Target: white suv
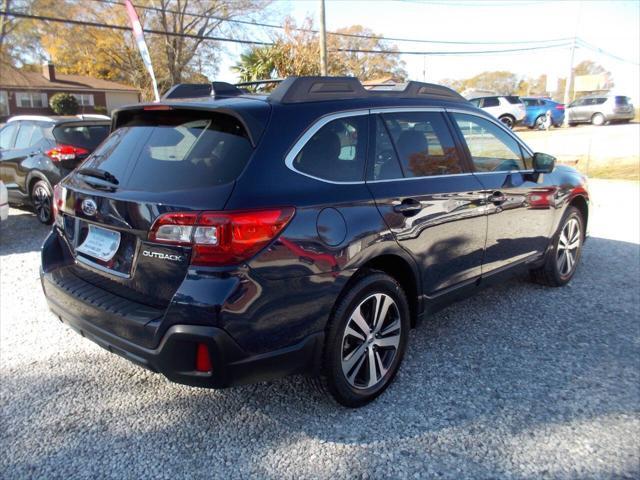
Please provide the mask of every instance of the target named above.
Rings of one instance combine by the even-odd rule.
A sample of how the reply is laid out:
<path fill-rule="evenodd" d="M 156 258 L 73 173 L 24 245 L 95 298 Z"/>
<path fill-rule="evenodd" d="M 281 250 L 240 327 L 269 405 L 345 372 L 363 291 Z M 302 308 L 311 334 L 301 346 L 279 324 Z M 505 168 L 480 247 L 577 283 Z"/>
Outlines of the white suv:
<path fill-rule="evenodd" d="M 469 101 L 478 107 L 489 113 L 500 120 L 504 124 L 510 128 L 523 120 L 526 115 L 526 107 L 523 101 L 517 96 L 489 96 L 472 98 Z"/>

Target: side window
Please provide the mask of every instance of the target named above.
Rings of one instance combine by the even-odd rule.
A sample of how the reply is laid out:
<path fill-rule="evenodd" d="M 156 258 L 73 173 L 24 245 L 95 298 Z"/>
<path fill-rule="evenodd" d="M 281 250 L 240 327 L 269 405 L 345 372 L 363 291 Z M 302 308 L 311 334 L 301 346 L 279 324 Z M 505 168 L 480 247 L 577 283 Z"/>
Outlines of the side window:
<path fill-rule="evenodd" d="M 491 122 L 485 119 L 470 115 L 454 113 L 453 116 L 462 134 L 469 149 L 476 171 L 482 172 L 521 170 L 526 169 L 520 147 L 516 140 Z"/>
<path fill-rule="evenodd" d="M 369 172 L 367 176 L 367 180 L 387 180 L 399 178 L 403 178 L 403 174 L 391 139 L 382 119 L 379 115 L 375 115 L 376 122 L 374 139 L 375 143 L 373 160 L 368 167 Z"/>
<path fill-rule="evenodd" d="M 16 131 L 18 127 L 16 123 L 10 123 L 0 130 L 0 148 L 5 150 L 13 148 L 13 139 Z"/>
<path fill-rule="evenodd" d="M 25 149 L 31 147 L 31 138 L 36 128 L 36 126 L 32 124 L 22 124 L 19 129 L 18 134 L 16 138 L 15 145 L 15 149 Z"/>
<path fill-rule="evenodd" d="M 294 168 L 299 171 L 325 180 L 346 182 L 363 180 L 364 169 L 368 139 L 367 134 L 368 115 L 339 118 L 328 123 L 315 133 L 298 154 L 293 161 Z"/>
<path fill-rule="evenodd" d="M 34 128 L 33 133 L 30 140 L 30 146 L 35 146 L 39 144 L 44 138 L 44 133 L 43 129 L 44 128 L 39 125 L 35 125 Z"/>
<path fill-rule="evenodd" d="M 484 99 L 482 107 L 484 108 L 491 107 L 495 107 L 500 105 L 499 99 L 496 97 L 488 97 Z"/>
<path fill-rule="evenodd" d="M 436 112 L 410 112 L 408 113 L 396 113 L 386 114 L 382 116 L 392 137 L 405 177 L 419 177 L 463 173 L 462 164 L 443 114 Z"/>
<path fill-rule="evenodd" d="M 481 104 L 482 99 L 476 98 L 478 99 L 473 99 L 469 100 L 474 106 L 479 107 L 480 107 L 480 102 Z"/>

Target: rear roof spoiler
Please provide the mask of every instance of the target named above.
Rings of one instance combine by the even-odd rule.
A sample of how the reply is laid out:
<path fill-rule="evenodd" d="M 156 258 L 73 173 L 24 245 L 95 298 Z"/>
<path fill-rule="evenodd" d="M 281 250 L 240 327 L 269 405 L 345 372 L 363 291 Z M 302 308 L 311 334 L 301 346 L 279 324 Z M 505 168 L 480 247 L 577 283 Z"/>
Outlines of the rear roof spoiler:
<path fill-rule="evenodd" d="M 388 97 L 410 99 L 429 98 L 461 102 L 467 101 L 464 97 L 448 87 L 428 83 L 412 81 L 396 84 L 380 84 L 364 87 L 356 77 L 350 77 L 308 76 L 310 77 L 289 77 L 285 79 L 272 79 L 241 83 L 234 85 L 224 82 L 212 82 L 208 84 L 179 84 L 174 86 L 164 95 L 163 99 L 210 97 L 218 98 L 239 96 L 249 93 L 244 89 L 238 87 L 254 86 L 277 83 L 277 87 L 268 95 L 268 100 L 285 104 L 363 98 Z"/>

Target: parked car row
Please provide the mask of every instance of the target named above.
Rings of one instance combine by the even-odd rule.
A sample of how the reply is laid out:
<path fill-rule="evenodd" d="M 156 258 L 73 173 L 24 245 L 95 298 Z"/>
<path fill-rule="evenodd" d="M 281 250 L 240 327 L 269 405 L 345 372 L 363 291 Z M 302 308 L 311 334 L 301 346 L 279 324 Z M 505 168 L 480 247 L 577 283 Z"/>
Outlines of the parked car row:
<path fill-rule="evenodd" d="M 611 122 L 627 122 L 633 119 L 635 114 L 634 108 L 629 98 L 625 96 L 615 95 L 594 95 L 581 98 L 571 103 L 565 108 L 564 104 L 552 100 L 548 98 L 536 97 L 500 96 L 484 96 L 470 99 L 471 103 L 486 111 L 504 123 L 507 127 L 512 128 L 516 125 L 522 125 L 531 128 L 559 127 L 563 124 L 566 113 L 570 127 L 580 123 L 589 123 L 599 126 Z"/>
<path fill-rule="evenodd" d="M 53 221 L 52 208 L 53 187 L 65 176 L 75 168 L 108 136 L 110 127 L 110 118 L 102 115 L 81 115 L 77 116 L 17 116 L 10 118 L 6 124 L 0 128 L 0 179 L 7 188 L 9 204 L 18 205 L 25 205 L 33 207 L 40 222 L 48 225 Z"/>

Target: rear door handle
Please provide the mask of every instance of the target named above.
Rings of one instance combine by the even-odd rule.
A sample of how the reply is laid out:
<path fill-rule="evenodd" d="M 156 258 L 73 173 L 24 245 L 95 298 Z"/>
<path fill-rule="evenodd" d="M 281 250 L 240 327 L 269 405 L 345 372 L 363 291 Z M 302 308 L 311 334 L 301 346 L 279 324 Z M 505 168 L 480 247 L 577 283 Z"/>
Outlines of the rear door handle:
<path fill-rule="evenodd" d="M 393 206 L 394 212 L 401 213 L 406 216 L 416 215 L 423 207 L 421 203 L 414 199 L 405 199 L 400 204 Z"/>
<path fill-rule="evenodd" d="M 489 196 L 488 201 L 494 204 L 495 205 L 500 205 L 506 201 L 508 197 L 501 192 L 497 191 L 495 192 L 494 192 Z"/>

